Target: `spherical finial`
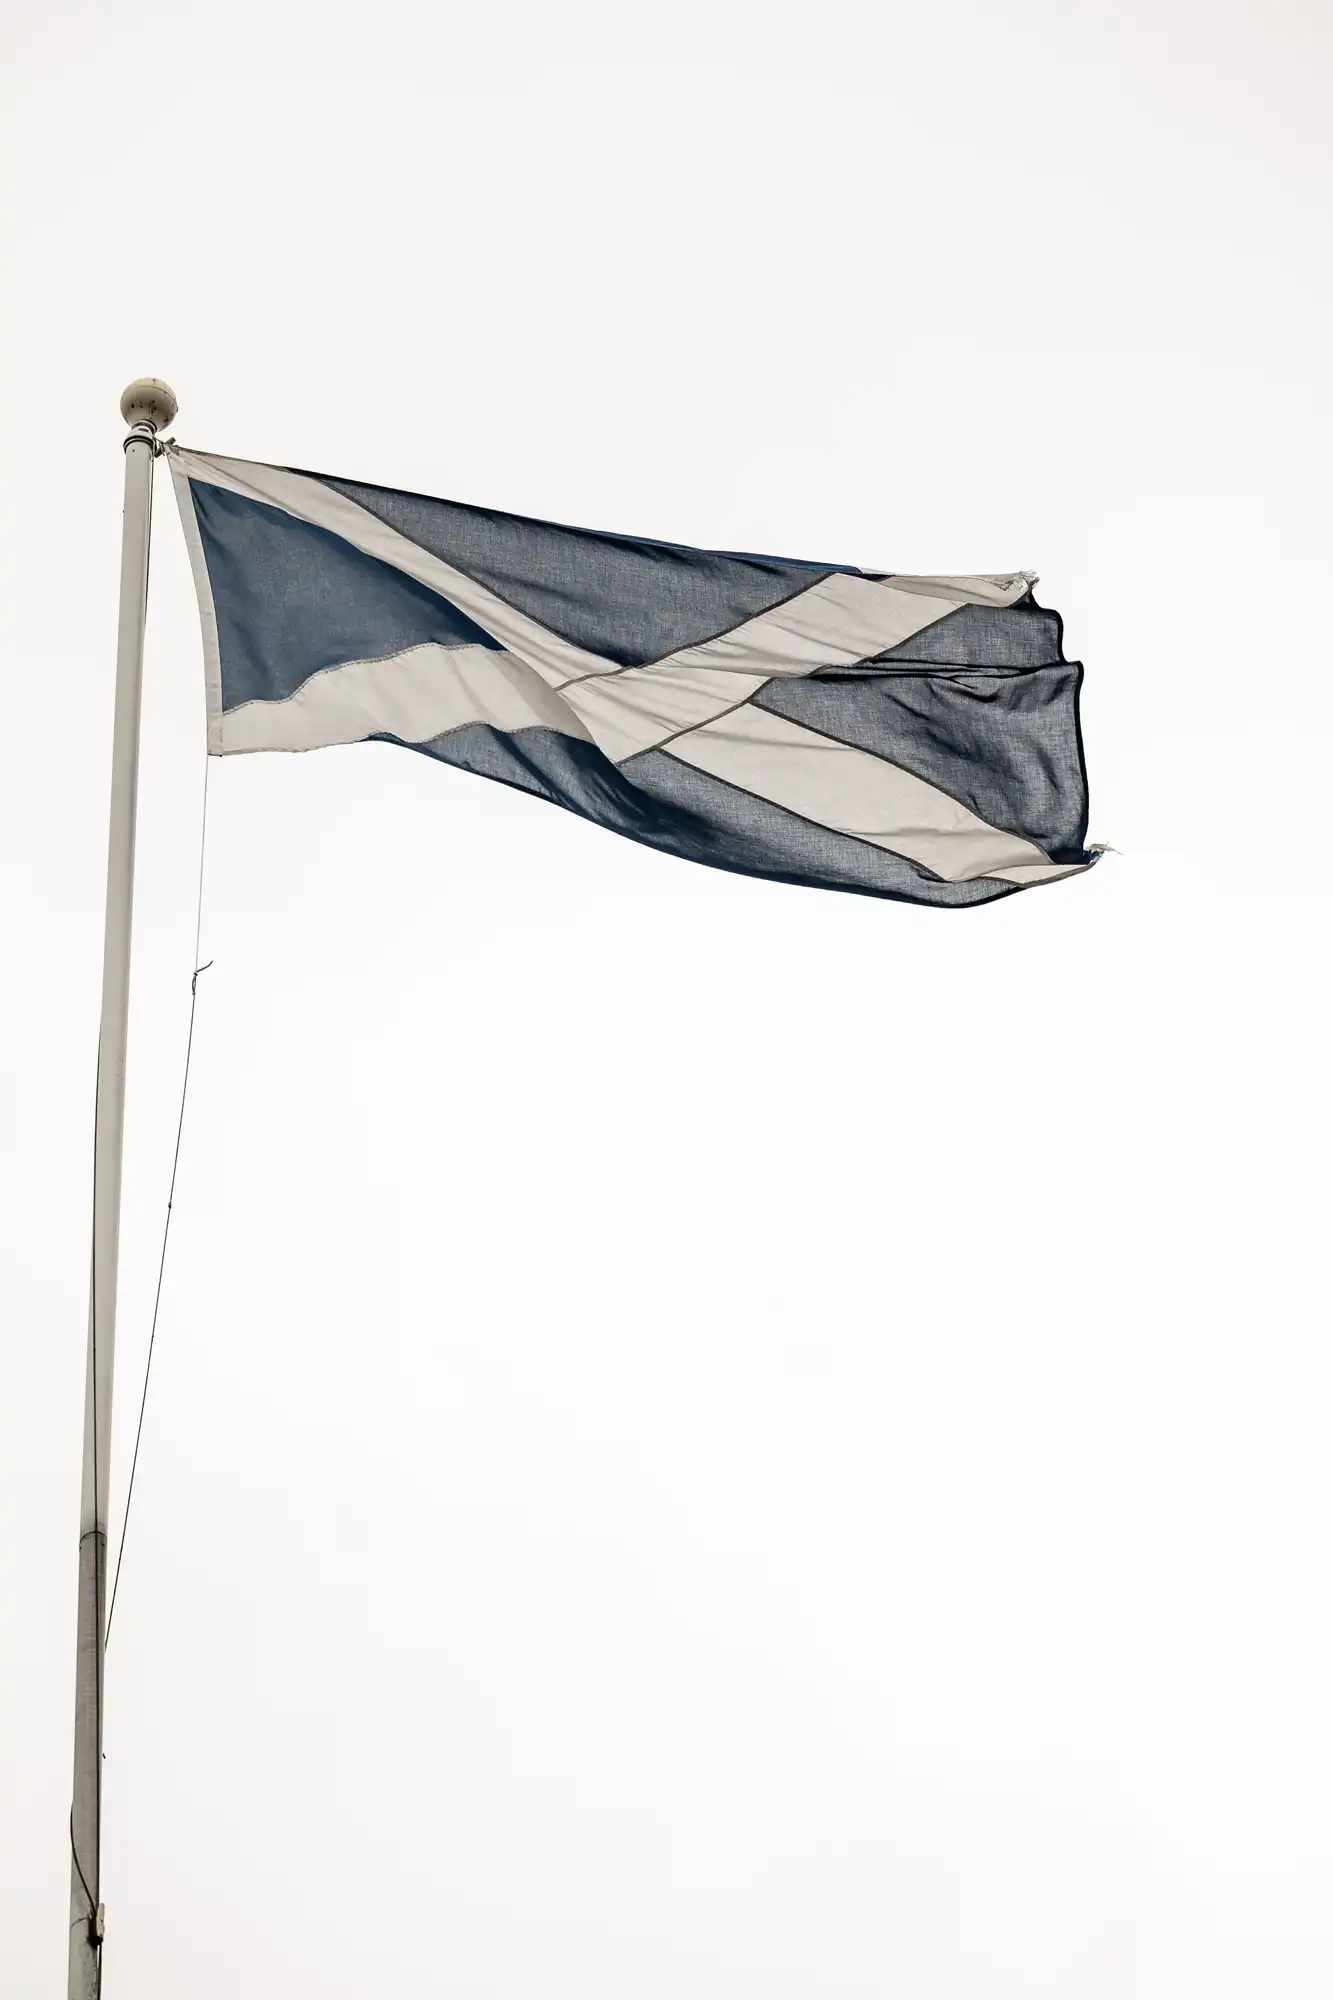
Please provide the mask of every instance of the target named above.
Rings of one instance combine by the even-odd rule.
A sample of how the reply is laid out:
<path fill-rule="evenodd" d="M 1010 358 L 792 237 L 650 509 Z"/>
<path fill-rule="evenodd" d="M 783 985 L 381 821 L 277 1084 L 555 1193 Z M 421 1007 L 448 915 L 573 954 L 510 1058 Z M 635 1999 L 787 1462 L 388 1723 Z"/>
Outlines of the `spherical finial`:
<path fill-rule="evenodd" d="M 131 426 L 146 424 L 156 432 L 168 426 L 177 414 L 178 404 L 174 393 L 166 383 L 156 378 L 139 378 L 126 388 L 120 399 L 120 409 L 126 424 Z"/>

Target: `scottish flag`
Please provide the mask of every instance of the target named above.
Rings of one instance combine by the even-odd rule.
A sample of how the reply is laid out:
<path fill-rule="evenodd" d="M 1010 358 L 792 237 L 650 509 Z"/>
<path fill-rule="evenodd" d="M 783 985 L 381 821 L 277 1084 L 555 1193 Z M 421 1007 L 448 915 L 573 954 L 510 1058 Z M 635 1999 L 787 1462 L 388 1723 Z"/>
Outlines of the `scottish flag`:
<path fill-rule="evenodd" d="M 1087 794 L 1077 709 L 1082 669 L 1064 658 L 1059 616 L 1034 602 L 1031 575 L 918 577 L 682 547 L 562 526 L 340 479 L 168 447 L 202 611 L 210 752 L 293 751 L 371 740 L 395 743 L 546 799 L 609 829 L 682 858 L 781 881 L 945 906 L 980 903 L 1087 869 Z"/>

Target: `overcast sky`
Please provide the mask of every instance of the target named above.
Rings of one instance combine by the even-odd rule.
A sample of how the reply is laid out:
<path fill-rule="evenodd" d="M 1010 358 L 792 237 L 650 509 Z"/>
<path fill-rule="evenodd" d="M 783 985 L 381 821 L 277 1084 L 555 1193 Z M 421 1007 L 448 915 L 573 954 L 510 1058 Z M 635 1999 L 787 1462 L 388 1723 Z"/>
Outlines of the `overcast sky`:
<path fill-rule="evenodd" d="M 611 529 L 910 572 L 1034 568 L 1083 660 L 1094 835 L 1120 849 L 1085 878 L 969 912 L 920 910 L 726 877 L 636 847 L 535 801 L 383 745 L 213 765 L 194 1075 L 138 1491 L 107 1666 L 105 1999 L 902 2000 L 1325 2000 L 1333 1985 L 1328 1223 L 1329 1014 L 1330 16 L 1295 0 L 606 5 L 9 3 L 0 50 L 1 665 L 0 982 L 0 1989 L 12 2000 L 64 1992 L 77 1517 L 124 382 L 166 375 L 186 443 Z M 148 644 L 114 1484 L 122 1508 L 171 1159 L 193 958 L 204 729 L 199 626 L 166 479 L 159 480 Z"/>

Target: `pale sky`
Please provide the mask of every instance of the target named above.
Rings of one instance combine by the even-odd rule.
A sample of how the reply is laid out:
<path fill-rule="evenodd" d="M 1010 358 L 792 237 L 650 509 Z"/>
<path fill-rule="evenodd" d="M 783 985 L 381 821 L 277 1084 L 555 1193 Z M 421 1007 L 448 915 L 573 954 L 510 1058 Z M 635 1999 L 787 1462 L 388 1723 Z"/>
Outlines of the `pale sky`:
<path fill-rule="evenodd" d="M 1034 569 L 1083 661 L 1093 836 L 1118 848 L 1086 878 L 970 912 L 923 910 L 730 878 L 643 850 L 544 805 L 385 745 L 213 765 L 195 1065 L 138 1490 L 107 1669 L 105 2000 L 365 2000 L 1324 2000 L 1333 1987 L 1333 1633 L 1327 1240 L 1330 375 L 1330 16 L 1290 0 L 711 5 L 80 5 L 11 0 L 0 39 L 1 559 L 0 885 L 7 956 L 0 996 L 0 1993 L 27 2000 L 64 1992 L 79 1451 L 125 381 L 157 372 L 176 387 L 184 443 L 609 529 L 903 571 Z M 175 1125 L 193 953 L 204 728 L 200 639 L 179 523 L 159 478 L 147 661 L 114 1488 L 123 1506 Z"/>

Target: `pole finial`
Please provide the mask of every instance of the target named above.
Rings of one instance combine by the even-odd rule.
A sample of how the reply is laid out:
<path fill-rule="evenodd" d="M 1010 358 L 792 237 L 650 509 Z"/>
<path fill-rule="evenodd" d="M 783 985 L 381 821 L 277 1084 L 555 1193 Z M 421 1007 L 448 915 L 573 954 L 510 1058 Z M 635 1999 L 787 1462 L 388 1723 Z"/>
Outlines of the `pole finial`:
<path fill-rule="evenodd" d="M 174 393 L 164 381 L 156 378 L 139 378 L 127 386 L 120 399 L 120 411 L 128 426 L 146 425 L 156 433 L 169 425 L 177 414 L 178 404 Z"/>

